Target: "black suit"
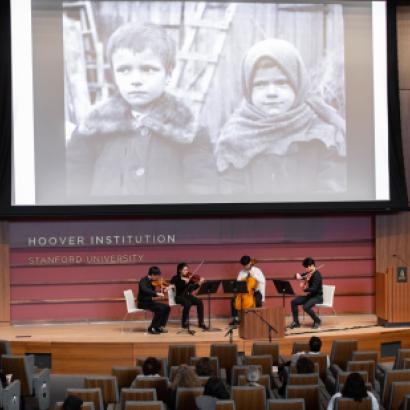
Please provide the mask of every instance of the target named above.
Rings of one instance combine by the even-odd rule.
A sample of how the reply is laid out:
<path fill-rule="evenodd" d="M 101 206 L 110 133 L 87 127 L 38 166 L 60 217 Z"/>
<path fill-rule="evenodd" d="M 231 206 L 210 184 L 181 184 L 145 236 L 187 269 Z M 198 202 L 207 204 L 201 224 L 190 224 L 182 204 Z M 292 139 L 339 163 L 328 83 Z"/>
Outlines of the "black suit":
<path fill-rule="evenodd" d="M 139 285 L 139 289 L 137 301 L 139 309 L 144 309 L 152 311 L 154 314 L 150 328 L 154 328 L 157 329 L 161 327 L 165 327 L 168 320 L 169 315 L 170 311 L 170 307 L 166 304 L 154 301 L 153 298 L 157 296 L 157 292 L 152 284 L 151 279 L 147 276 L 140 280 Z"/>
<path fill-rule="evenodd" d="M 316 304 L 324 302 L 323 301 L 322 278 L 320 272 L 316 270 L 310 278 L 304 291 L 309 294 L 303 296 L 299 296 L 293 299 L 291 303 L 292 313 L 294 322 L 298 322 L 298 305 L 302 305 L 305 312 L 312 318 L 314 322 L 320 322 L 319 318 L 312 309 Z"/>
<path fill-rule="evenodd" d="M 198 289 L 199 285 L 187 283 L 177 274 L 171 279 L 171 283 L 175 285 L 176 291 L 176 303 L 183 305 L 182 321 L 182 325 L 186 325 L 189 320 L 189 312 L 192 305 L 196 305 L 197 309 L 198 323 L 200 325 L 204 323 L 204 309 L 202 300 L 192 295 L 191 292 Z"/>

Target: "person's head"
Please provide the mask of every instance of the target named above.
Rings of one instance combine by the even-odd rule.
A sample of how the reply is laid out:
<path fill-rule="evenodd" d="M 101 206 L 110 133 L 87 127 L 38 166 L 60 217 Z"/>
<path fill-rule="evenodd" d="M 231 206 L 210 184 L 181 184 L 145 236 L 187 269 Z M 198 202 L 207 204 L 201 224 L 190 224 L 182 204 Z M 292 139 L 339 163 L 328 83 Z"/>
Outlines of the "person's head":
<path fill-rule="evenodd" d="M 248 50 L 242 62 L 242 79 L 244 95 L 248 102 L 258 109 L 261 113 L 267 116 L 273 116 L 283 114 L 303 101 L 306 95 L 306 91 L 308 86 L 308 78 L 305 66 L 298 50 L 290 43 L 286 41 L 277 39 L 267 39 L 257 43 Z"/>
<path fill-rule="evenodd" d="M 322 346 L 322 342 L 320 338 L 315 336 L 312 336 L 309 341 L 309 346 L 310 352 L 320 352 Z"/>
<path fill-rule="evenodd" d="M 196 372 L 198 376 L 214 376 L 214 369 L 211 363 L 211 359 L 208 357 L 202 357 L 197 361 L 195 366 Z"/>
<path fill-rule="evenodd" d="M 217 377 L 210 377 L 206 383 L 204 389 L 204 395 L 214 397 L 220 400 L 226 400 L 230 398 L 229 392 L 228 392 L 226 387 L 222 379 Z"/>
<path fill-rule="evenodd" d="M 302 264 L 305 269 L 305 271 L 309 273 L 314 272 L 316 268 L 315 267 L 315 262 L 313 258 L 309 257 L 308 257 L 303 260 Z"/>
<path fill-rule="evenodd" d="M 342 390 L 342 396 L 348 398 L 354 399 L 356 401 L 360 401 L 367 396 L 367 391 L 365 383 L 362 377 L 359 373 L 354 372 L 354 373 L 349 374 L 346 380 Z"/>
<path fill-rule="evenodd" d="M 308 358 L 304 356 L 302 356 L 297 360 L 296 365 L 296 369 L 298 374 L 305 374 L 314 373 L 315 371 L 315 367 L 313 361 Z"/>
<path fill-rule="evenodd" d="M 254 365 L 250 365 L 247 370 L 246 373 L 246 378 L 247 382 L 252 383 L 256 383 L 259 381 L 260 377 L 260 371 L 259 367 Z"/>
<path fill-rule="evenodd" d="M 143 373 L 146 376 L 159 374 L 161 370 L 161 362 L 157 359 L 154 357 L 148 357 L 144 362 L 142 367 Z"/>
<path fill-rule="evenodd" d="M 148 276 L 152 279 L 157 279 L 161 276 L 161 272 L 159 268 L 156 266 L 151 266 L 148 271 Z"/>
<path fill-rule="evenodd" d="M 199 386 L 199 381 L 195 372 L 192 368 L 184 364 L 179 366 L 174 377 L 174 379 L 172 385 L 174 389 L 178 388 L 179 387 L 195 387 Z"/>
<path fill-rule="evenodd" d="M 177 274 L 180 276 L 186 276 L 189 271 L 189 267 L 187 263 L 183 262 L 182 262 L 177 265 Z"/>
<path fill-rule="evenodd" d="M 67 396 L 63 403 L 63 410 L 80 410 L 82 406 L 83 402 L 83 400 L 79 397 L 71 395 Z"/>
<path fill-rule="evenodd" d="M 121 96 L 134 110 L 141 111 L 150 107 L 164 92 L 175 65 L 175 44 L 162 27 L 148 23 L 129 23 L 120 27 L 110 36 L 107 46 L 107 57 L 112 69 L 114 82 Z"/>
<path fill-rule="evenodd" d="M 240 258 L 240 264 L 242 265 L 244 270 L 249 270 L 251 268 L 252 264 L 252 260 L 250 256 L 246 255 L 245 255 Z"/>

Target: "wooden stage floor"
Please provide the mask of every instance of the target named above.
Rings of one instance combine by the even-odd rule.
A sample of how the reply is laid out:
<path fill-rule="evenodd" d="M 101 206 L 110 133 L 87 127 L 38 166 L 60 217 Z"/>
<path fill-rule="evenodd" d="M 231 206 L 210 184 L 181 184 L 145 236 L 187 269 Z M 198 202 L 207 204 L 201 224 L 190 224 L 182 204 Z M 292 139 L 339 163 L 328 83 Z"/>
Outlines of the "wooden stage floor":
<path fill-rule="evenodd" d="M 146 332 L 148 322 L 124 322 L 44 324 L 4 325 L 0 327 L 1 339 L 11 341 L 13 354 L 36 353 L 51 353 L 51 370 L 55 373 L 92 373 L 109 374 L 113 366 L 131 366 L 135 364 L 135 359 L 140 356 L 166 357 L 169 343 L 196 344 L 197 355 L 209 355 L 211 343 L 229 343 L 229 338 L 226 334 L 229 327 L 228 320 L 214 320 L 211 324 L 221 330 L 214 332 L 204 332 L 195 326 L 191 328 L 197 332 L 193 336 L 180 332 L 179 323 L 169 322 L 168 327 L 169 333 L 160 335 L 151 335 Z M 410 347 L 410 328 L 385 328 L 377 325 L 376 315 L 350 315 L 322 316 L 322 325 L 320 329 L 312 330 L 310 318 L 306 318 L 301 328 L 292 330 L 287 329 L 285 337 L 272 340 L 280 344 L 280 354 L 289 355 L 295 341 L 307 340 L 313 335 L 319 336 L 323 342 L 323 351 L 329 353 L 333 339 L 355 339 L 359 341 L 359 348 L 379 350 L 382 343 L 400 342 L 402 347 Z M 235 329 L 232 341 L 238 345 L 238 350 L 250 355 L 253 340 L 240 339 Z M 389 356 L 380 360 L 392 360 Z M 290 317 L 285 321 L 289 323 Z"/>

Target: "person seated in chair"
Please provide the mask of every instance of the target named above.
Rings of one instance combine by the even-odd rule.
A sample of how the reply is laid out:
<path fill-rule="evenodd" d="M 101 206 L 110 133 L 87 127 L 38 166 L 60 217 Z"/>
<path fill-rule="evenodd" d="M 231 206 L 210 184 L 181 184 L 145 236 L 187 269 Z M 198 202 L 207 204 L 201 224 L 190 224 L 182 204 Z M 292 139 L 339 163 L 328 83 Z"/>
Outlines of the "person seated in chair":
<path fill-rule="evenodd" d="M 322 323 L 320 319 L 313 310 L 313 307 L 317 304 L 323 303 L 322 276 L 315 266 L 315 262 L 310 256 L 304 259 L 302 264 L 306 271 L 303 274 L 297 273 L 295 279 L 302 280 L 301 285 L 306 295 L 298 296 L 292 300 L 291 304 L 293 321 L 288 328 L 292 329 L 300 327 L 298 316 L 298 306 L 303 305 L 304 311 L 313 319 L 313 328 L 318 329 Z"/>
<path fill-rule="evenodd" d="M 230 399 L 230 395 L 226 386 L 222 379 L 217 377 L 210 377 L 205 385 L 204 390 L 204 394 L 197 397 L 195 401 L 197 406 L 198 410 L 215 410 L 217 400 L 226 400 Z"/>
<path fill-rule="evenodd" d="M 314 373 L 315 369 L 314 363 L 306 357 L 301 356 L 303 357 L 299 357 L 296 363 L 296 374 L 307 374 Z M 278 393 L 285 398 L 286 392 L 286 387 L 288 383 L 289 374 L 287 373 L 291 370 L 283 367 L 279 371 L 279 377 L 282 383 L 281 387 L 278 389 Z"/>
<path fill-rule="evenodd" d="M 290 362 L 286 364 L 291 366 L 295 365 L 302 354 L 320 354 L 321 352 L 322 342 L 320 338 L 316 336 L 312 336 L 309 341 L 309 351 L 307 352 L 298 352 L 292 355 Z M 328 354 L 327 356 L 327 366 L 329 369 L 330 365 L 330 360 Z"/>
<path fill-rule="evenodd" d="M 143 374 L 138 375 L 137 378 L 148 377 L 161 377 L 160 373 L 161 369 L 161 363 L 157 358 L 153 357 L 147 357 L 144 362 L 142 366 L 142 368 Z"/>
<path fill-rule="evenodd" d="M 170 307 L 166 304 L 154 301 L 154 297 L 164 297 L 164 294 L 155 290 L 154 282 L 159 280 L 161 276 L 161 272 L 159 268 L 155 266 L 151 266 L 146 277 L 142 278 L 139 282 L 139 289 L 137 301 L 138 301 L 138 308 L 152 311 L 154 314 L 151 324 L 148 329 L 149 334 L 156 334 L 167 333 L 165 327 L 167 323 L 170 311 Z"/>
<path fill-rule="evenodd" d="M 253 278 L 256 283 L 256 288 L 253 292 L 254 302 L 254 307 L 261 307 L 265 299 L 265 291 L 266 281 L 263 272 L 259 268 L 255 266 L 255 261 L 251 259 L 251 257 L 247 255 L 241 256 L 240 263 L 242 268 L 237 277 L 237 281 L 248 281 L 249 278 Z M 239 318 L 238 309 L 235 305 L 236 297 L 234 297 L 231 302 L 232 320 L 228 325 L 235 326 L 239 324 Z"/>

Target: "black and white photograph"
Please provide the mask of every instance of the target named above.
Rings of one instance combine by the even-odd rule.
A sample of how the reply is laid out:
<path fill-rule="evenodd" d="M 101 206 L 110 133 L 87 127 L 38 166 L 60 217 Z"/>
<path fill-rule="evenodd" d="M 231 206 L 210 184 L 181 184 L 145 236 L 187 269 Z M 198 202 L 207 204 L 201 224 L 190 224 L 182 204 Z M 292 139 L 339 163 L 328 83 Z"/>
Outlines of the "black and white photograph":
<path fill-rule="evenodd" d="M 210 203 L 320 201 L 340 198 L 348 189 L 348 142 L 346 130 L 345 33 L 343 4 L 254 3 L 151 1 L 98 1 L 70 2 L 63 2 L 64 93 L 66 196 L 76 203 Z"/>

